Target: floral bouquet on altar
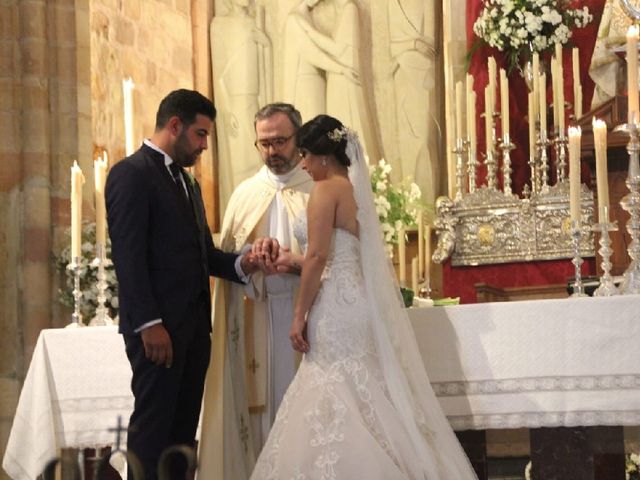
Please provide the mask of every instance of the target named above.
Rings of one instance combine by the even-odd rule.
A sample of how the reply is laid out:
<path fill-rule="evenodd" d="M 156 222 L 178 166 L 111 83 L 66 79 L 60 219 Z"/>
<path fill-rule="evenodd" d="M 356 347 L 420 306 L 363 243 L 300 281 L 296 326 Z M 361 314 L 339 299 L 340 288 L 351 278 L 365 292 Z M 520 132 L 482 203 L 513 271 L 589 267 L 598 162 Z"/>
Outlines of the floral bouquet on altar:
<path fill-rule="evenodd" d="M 587 6 L 572 9 L 568 0 L 485 0 L 483 8 L 474 24 L 473 29 L 480 41 L 475 43 L 471 53 L 484 43 L 506 54 L 509 71 L 530 59 L 533 52 L 543 52 L 553 49 L 556 43 L 566 44 L 572 35 L 571 28 L 583 28 L 594 19 Z"/>
<path fill-rule="evenodd" d="M 398 243 L 398 231 L 402 225 L 413 227 L 417 226 L 417 217 L 421 210 L 421 190 L 414 182 L 406 182 L 394 186 L 390 181 L 391 166 L 382 158 L 377 164 L 369 166 L 372 187 L 376 209 L 383 231 L 388 255 L 393 256 L 393 245 Z"/>
<path fill-rule="evenodd" d="M 95 311 L 97 307 L 97 296 L 98 292 L 97 285 L 97 278 L 98 268 L 92 262 L 96 256 L 95 241 L 95 222 L 83 224 L 80 267 L 80 289 L 82 293 L 79 306 L 83 324 L 87 325 L 95 315 Z M 70 261 L 70 245 L 62 250 L 54 259 L 56 269 L 62 276 L 62 285 L 59 290 L 59 302 L 64 305 L 73 309 L 74 305 L 73 291 L 74 287 L 74 278 L 72 273 L 66 268 Z M 105 291 L 106 300 L 105 305 L 111 318 L 116 318 L 118 311 L 118 284 L 113 264 L 109 262 L 104 269 L 106 277 L 107 287 Z M 106 258 L 111 259 L 111 244 L 107 234 L 105 250 Z"/>

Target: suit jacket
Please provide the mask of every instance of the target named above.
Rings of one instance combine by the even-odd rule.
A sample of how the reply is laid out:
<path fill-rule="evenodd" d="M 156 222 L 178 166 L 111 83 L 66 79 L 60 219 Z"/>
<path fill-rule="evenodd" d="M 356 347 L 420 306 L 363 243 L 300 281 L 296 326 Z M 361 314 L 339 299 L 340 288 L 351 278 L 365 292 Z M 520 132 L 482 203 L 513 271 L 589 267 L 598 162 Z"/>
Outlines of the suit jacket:
<path fill-rule="evenodd" d="M 239 282 L 234 264 L 238 254 L 223 252 L 214 246 L 207 224 L 199 184 L 190 178 L 185 178 L 190 200 L 178 189 L 167 168 L 162 154 L 143 144 L 140 149 L 111 168 L 106 183 L 105 192 L 109 233 L 112 244 L 112 256 L 119 284 L 119 301 L 120 333 L 130 334 L 149 321 L 160 318 L 169 332 L 175 331 L 186 321 L 185 314 L 190 303 L 203 294 L 210 306 L 209 274 Z"/>

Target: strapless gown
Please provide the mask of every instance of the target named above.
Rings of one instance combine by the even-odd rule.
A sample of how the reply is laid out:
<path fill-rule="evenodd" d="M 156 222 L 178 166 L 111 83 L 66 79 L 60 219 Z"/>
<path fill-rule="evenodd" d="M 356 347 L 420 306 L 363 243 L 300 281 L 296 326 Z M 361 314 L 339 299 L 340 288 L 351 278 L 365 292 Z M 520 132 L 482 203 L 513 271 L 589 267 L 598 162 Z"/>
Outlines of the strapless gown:
<path fill-rule="evenodd" d="M 360 262 L 360 244 L 358 238 L 346 230 L 335 228 L 333 235 L 331 252 L 324 270 L 320 287 L 308 317 L 307 333 L 310 349 L 304 356 L 296 375 L 284 397 L 266 443 L 259 457 L 251 480 L 306 480 L 411 479 L 404 466 L 403 457 L 414 454 L 409 438 L 390 400 L 382 375 L 369 322 L 369 303 L 365 293 Z M 294 230 L 301 245 L 306 245 L 306 222 L 296 222 Z"/>

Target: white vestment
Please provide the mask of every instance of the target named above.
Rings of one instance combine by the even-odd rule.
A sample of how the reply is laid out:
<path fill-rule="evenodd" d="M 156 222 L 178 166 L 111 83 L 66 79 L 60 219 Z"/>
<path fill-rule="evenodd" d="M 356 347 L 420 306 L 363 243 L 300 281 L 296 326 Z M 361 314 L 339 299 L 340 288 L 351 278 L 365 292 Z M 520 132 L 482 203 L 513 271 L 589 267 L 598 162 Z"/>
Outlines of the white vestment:
<path fill-rule="evenodd" d="M 250 283 L 245 286 L 217 279 L 214 298 L 212 355 L 206 383 L 201 429 L 199 478 L 209 480 L 242 480 L 248 478 L 271 425 L 281 399 L 295 373 L 297 360 L 288 338 L 298 280 L 294 275 L 277 275 L 266 277 L 260 273 L 252 274 Z M 313 183 L 308 174 L 298 167 L 288 175 L 276 177 L 264 166 L 257 174 L 243 182 L 232 195 L 224 218 L 220 244 L 224 251 L 238 251 L 259 236 L 274 236 L 284 245 L 290 246 L 293 252 L 300 253 L 300 248 L 291 230 L 293 221 L 306 207 L 307 199 Z"/>

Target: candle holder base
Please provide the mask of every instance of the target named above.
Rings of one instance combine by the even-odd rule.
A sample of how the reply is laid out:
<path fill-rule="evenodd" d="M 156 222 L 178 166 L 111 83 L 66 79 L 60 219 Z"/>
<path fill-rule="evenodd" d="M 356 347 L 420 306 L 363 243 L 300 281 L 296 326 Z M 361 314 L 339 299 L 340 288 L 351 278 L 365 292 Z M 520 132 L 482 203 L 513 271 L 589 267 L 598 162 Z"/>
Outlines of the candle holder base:
<path fill-rule="evenodd" d="M 96 257 L 92 262 L 91 266 L 98 269 L 97 277 L 98 281 L 96 285 L 98 290 L 97 299 L 97 306 L 95 315 L 91 320 L 89 324 L 91 326 L 109 326 L 114 325 L 114 321 L 109 315 L 109 310 L 105 307 L 106 297 L 105 293 L 108 287 L 106 280 L 105 268 L 112 265 L 111 260 L 106 257 L 106 250 L 105 245 L 98 243 L 96 246 Z"/>
<path fill-rule="evenodd" d="M 74 283 L 74 288 L 72 292 L 74 300 L 74 311 L 71 316 L 71 322 L 65 328 L 78 328 L 83 326 L 82 319 L 82 315 L 80 312 L 80 300 L 82 296 L 82 292 L 80 286 L 80 257 L 72 257 L 71 262 L 67 265 L 67 269 L 73 273 Z"/>
<path fill-rule="evenodd" d="M 575 280 L 573 286 L 573 293 L 569 296 L 572 298 L 589 296 L 584 292 L 584 288 L 582 280 L 581 266 L 584 262 L 580 255 L 580 250 L 581 226 L 579 221 L 572 221 L 571 232 L 574 250 L 574 256 L 572 260 L 575 270 Z"/>
<path fill-rule="evenodd" d="M 632 261 L 627 270 L 624 274 L 622 282 L 620 286 L 620 293 L 625 294 L 640 294 L 640 265 L 636 260 Z"/>
<path fill-rule="evenodd" d="M 594 232 L 600 232 L 599 245 L 600 243 L 599 253 L 602 259 L 601 264 L 603 273 L 600 279 L 600 286 L 594 291 L 593 296 L 598 297 L 620 295 L 620 290 L 615 286 L 610 272 L 612 265 L 610 258 L 613 252 L 611 248 L 611 244 L 609 232 L 618 230 L 616 222 L 603 221 L 591 227 Z M 600 218 L 608 219 L 608 207 L 605 206 Z"/>

